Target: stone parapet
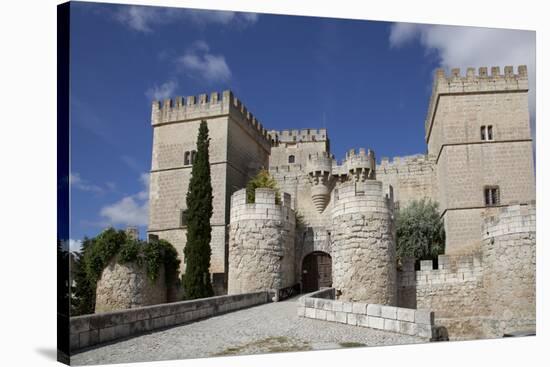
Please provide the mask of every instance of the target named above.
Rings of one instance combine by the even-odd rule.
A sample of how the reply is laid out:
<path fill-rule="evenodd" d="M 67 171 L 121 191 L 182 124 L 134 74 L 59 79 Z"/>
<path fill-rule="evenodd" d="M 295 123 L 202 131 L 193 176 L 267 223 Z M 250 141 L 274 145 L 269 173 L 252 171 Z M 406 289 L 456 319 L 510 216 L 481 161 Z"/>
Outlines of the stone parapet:
<path fill-rule="evenodd" d="M 279 131 L 275 130 L 270 130 L 268 133 L 272 141 L 273 146 L 279 143 L 294 143 L 298 142 L 321 141 L 328 141 L 328 137 L 326 129 L 322 128 L 320 129 L 305 129 L 283 130 Z"/>
<path fill-rule="evenodd" d="M 298 301 L 298 307 L 297 312 L 299 317 L 303 317 L 346 324 L 356 326 L 360 326 L 414 336 L 426 338 L 432 340 L 435 336 L 434 313 L 428 310 L 413 309 L 382 305 L 378 304 L 371 304 L 359 302 L 350 302 L 335 300 L 335 288 L 327 288 L 302 296 Z"/>
<path fill-rule="evenodd" d="M 226 90 L 221 93 L 213 91 L 210 95 L 206 94 L 184 97 L 179 96 L 172 99 L 166 99 L 161 102 L 156 100 L 152 102 L 151 124 L 155 126 L 164 124 L 189 120 L 205 119 L 227 115 L 234 116 L 236 120 L 246 122 L 249 128 L 248 130 L 255 133 L 255 136 L 261 141 L 269 146 L 269 136 L 267 131 L 240 100 L 229 90 Z"/>
<path fill-rule="evenodd" d="M 196 300 L 177 302 L 97 314 L 80 316 L 70 318 L 70 333 L 71 353 L 83 348 L 149 332 L 154 330 L 187 323 L 233 311 L 270 302 L 270 294 L 264 291 L 236 295 L 205 298 Z"/>

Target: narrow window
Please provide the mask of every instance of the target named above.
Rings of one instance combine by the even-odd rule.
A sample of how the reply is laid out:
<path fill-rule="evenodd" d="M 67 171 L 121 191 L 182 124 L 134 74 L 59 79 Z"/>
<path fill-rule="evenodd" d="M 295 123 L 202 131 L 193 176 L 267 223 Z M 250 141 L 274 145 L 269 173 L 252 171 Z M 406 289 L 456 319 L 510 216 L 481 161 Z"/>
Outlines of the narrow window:
<path fill-rule="evenodd" d="M 492 206 L 499 205 L 500 203 L 500 197 L 499 190 L 498 186 L 489 186 L 484 188 L 485 204 L 487 206 Z"/>
<path fill-rule="evenodd" d="M 486 140 L 486 126 L 481 126 L 481 140 L 484 141 Z"/>
<path fill-rule="evenodd" d="M 190 152 L 188 151 L 187 150 L 184 154 L 184 165 L 189 165 L 190 163 Z"/>
<path fill-rule="evenodd" d="M 290 155 L 288 158 L 288 163 L 295 163 L 295 157 L 294 155 Z"/>
<path fill-rule="evenodd" d="M 492 141 L 493 139 L 493 129 L 492 125 L 489 125 L 487 128 L 487 139 L 488 141 Z"/>
<path fill-rule="evenodd" d="M 191 164 L 193 164 L 195 160 L 196 156 L 196 151 L 192 150 L 194 151 L 191 151 Z"/>

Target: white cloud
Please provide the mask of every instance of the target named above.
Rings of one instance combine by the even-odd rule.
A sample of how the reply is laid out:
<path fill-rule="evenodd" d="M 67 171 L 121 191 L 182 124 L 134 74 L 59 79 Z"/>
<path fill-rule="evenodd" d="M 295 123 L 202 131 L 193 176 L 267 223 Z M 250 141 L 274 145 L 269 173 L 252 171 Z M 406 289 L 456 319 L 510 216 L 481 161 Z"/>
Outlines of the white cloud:
<path fill-rule="evenodd" d="M 245 13 L 226 11 L 199 10 L 191 9 L 163 8 L 148 6 L 121 6 L 115 14 L 115 19 L 136 32 L 149 33 L 154 32 L 154 27 L 158 25 L 179 22 L 190 22 L 201 26 L 209 24 L 230 25 L 234 25 L 242 28 L 247 26 L 252 25 L 258 21 L 259 15 L 255 13 Z"/>
<path fill-rule="evenodd" d="M 161 101 L 165 99 L 170 98 L 174 93 L 178 85 L 176 81 L 171 80 L 164 83 L 159 86 L 156 85 L 146 91 L 145 94 L 149 99 Z"/>
<path fill-rule="evenodd" d="M 100 212 L 100 216 L 104 218 L 111 225 L 122 224 L 128 226 L 146 226 L 148 222 L 148 209 L 149 173 L 142 173 L 139 180 L 143 186 L 142 190 L 136 194 L 126 196 L 114 203 L 101 208 Z"/>
<path fill-rule="evenodd" d="M 81 250 L 82 244 L 82 240 L 69 239 L 69 250 L 72 252 L 78 252 Z"/>
<path fill-rule="evenodd" d="M 69 175 L 69 180 L 70 186 L 85 192 L 92 192 L 98 194 L 102 194 L 105 190 L 99 186 L 89 183 L 88 181 L 81 178 L 79 173 L 73 172 L 72 171 Z"/>
<path fill-rule="evenodd" d="M 191 76 L 198 77 L 208 82 L 228 81 L 231 77 L 231 72 L 227 63 L 223 55 L 215 55 L 211 53 L 208 44 L 203 41 L 196 41 L 190 49 L 182 56 L 177 61 L 179 67 L 185 72 Z"/>
<path fill-rule="evenodd" d="M 503 66 L 512 65 L 516 67 L 523 64 L 527 65 L 529 76 L 529 107 L 534 134 L 535 106 L 535 81 L 536 77 L 535 62 L 535 32 L 527 31 L 487 28 L 429 25 L 402 23 L 394 23 L 391 27 L 389 39 L 390 47 L 395 48 L 402 47 L 411 42 L 418 41 L 428 52 L 435 52 L 439 60 L 440 66 L 448 70 L 457 67 L 464 73 L 467 67 L 494 66 L 500 66 L 503 73 Z"/>

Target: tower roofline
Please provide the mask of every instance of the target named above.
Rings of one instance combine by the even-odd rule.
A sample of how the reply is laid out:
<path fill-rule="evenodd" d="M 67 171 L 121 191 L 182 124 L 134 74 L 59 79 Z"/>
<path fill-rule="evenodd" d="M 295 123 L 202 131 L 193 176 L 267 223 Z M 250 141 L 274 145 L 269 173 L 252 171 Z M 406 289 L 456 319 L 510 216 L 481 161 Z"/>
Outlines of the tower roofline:
<path fill-rule="evenodd" d="M 479 67 L 477 76 L 473 67 L 467 68 L 466 75 L 462 76 L 459 68 L 453 68 L 448 76 L 445 74 L 445 70 L 440 68 L 436 70 L 433 83 L 432 91 L 425 123 L 425 139 L 426 143 L 429 141 L 436 109 L 439 101 L 440 96 L 451 95 L 479 94 L 492 93 L 503 93 L 524 92 L 528 92 L 528 78 L 526 65 L 519 65 L 517 68 L 517 74 L 514 74 L 514 66 L 504 66 L 504 74 L 501 74 L 499 66 L 492 66 L 490 76 L 487 67 Z"/>

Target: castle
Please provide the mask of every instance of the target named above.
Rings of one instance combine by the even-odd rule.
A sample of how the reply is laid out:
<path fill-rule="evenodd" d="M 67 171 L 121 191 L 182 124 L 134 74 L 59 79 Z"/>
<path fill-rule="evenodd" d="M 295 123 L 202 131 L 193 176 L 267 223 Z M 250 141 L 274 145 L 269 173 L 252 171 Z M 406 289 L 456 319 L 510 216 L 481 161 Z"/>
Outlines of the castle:
<path fill-rule="evenodd" d="M 526 67 L 505 66 L 503 75 L 498 67 L 467 70 L 464 76 L 456 68 L 447 76 L 442 69 L 436 72 L 424 129 L 428 154 L 376 160 L 373 150 L 349 150 L 341 163 L 331 154 L 328 132 L 324 129 L 268 131 L 231 91 L 152 102 L 153 142 L 148 235 L 166 239 L 174 245 L 182 257 L 186 239 L 185 201 L 200 121 L 207 121 L 210 137 L 210 158 L 213 192 L 211 275 L 217 294 L 240 293 L 266 289 L 282 289 L 299 283 L 305 292 L 333 286 L 341 299 L 379 304 L 433 309 L 439 321 L 460 335 L 498 335 L 508 330 L 535 325 L 535 225 L 535 178 L 528 106 L 528 79 Z M 419 271 L 407 259 L 398 270 L 396 265 L 394 213 L 414 199 L 429 198 L 438 202 L 446 233 L 445 255 L 440 256 L 436 270 L 430 260 L 422 262 Z M 278 203 L 273 190 L 257 189 L 255 203 L 246 203 L 245 184 L 263 167 L 268 168 L 282 194 Z"/>

